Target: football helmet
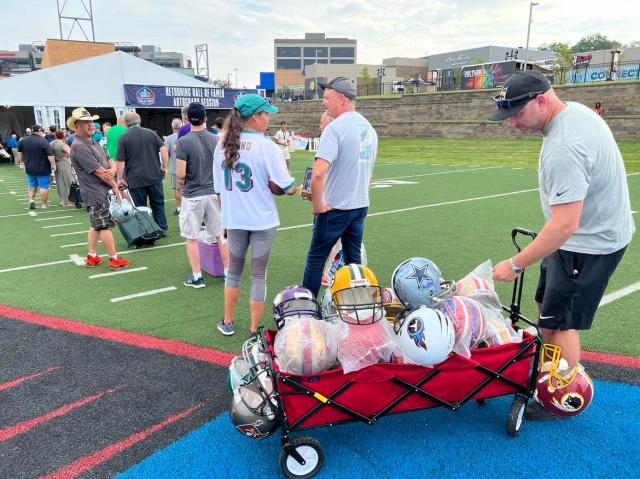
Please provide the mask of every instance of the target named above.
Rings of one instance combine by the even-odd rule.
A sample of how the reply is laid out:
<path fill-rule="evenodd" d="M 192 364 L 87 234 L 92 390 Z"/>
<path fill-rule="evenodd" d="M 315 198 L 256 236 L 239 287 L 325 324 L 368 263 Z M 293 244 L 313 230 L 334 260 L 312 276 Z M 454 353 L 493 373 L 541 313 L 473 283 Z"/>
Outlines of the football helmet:
<path fill-rule="evenodd" d="M 458 296 L 453 296 L 438 304 L 438 309 L 442 311 L 452 322 L 455 332 L 455 345 L 454 350 L 466 357 L 470 356 L 470 348 L 476 347 L 482 338 L 485 327 L 485 320 L 484 309 L 481 304 L 469 298 Z"/>
<path fill-rule="evenodd" d="M 128 200 L 115 195 L 112 192 L 109 196 L 109 212 L 113 221 L 119 223 L 123 223 L 129 220 L 133 216 L 134 212 L 132 204 Z"/>
<path fill-rule="evenodd" d="M 337 352 L 337 343 L 333 326 L 312 316 L 302 316 L 293 321 L 287 321 L 282 329 L 278 331 L 274 343 L 274 349 L 277 363 L 281 370 L 292 374 L 306 376 L 329 370 L 335 364 Z"/>
<path fill-rule="evenodd" d="M 293 316 L 311 316 L 321 319 L 320 307 L 313 294 L 310 290 L 302 286 L 297 285 L 293 285 L 285 288 L 275 296 L 273 303 L 273 317 L 278 329 L 280 329 L 284 326 L 285 318 Z"/>
<path fill-rule="evenodd" d="M 367 266 L 356 264 L 349 264 L 337 270 L 334 281 L 330 289 L 336 308 L 341 319 L 347 323 L 356 325 L 373 324 L 384 317 L 381 288 L 375 275 Z"/>
<path fill-rule="evenodd" d="M 230 418 L 235 428 L 245 436 L 256 439 L 261 439 L 270 435 L 279 425 L 279 414 L 276 400 L 274 396 L 273 383 L 266 368 L 255 368 L 253 378 L 250 382 L 234 389 L 230 412 Z"/>
<path fill-rule="evenodd" d="M 392 323 L 395 321 L 397 315 L 405 310 L 404 306 L 399 300 L 395 294 L 392 288 L 382 288 L 382 297 L 386 320 Z"/>
<path fill-rule="evenodd" d="M 406 315 L 399 315 L 394 327 L 394 331 L 398 337 L 401 352 L 407 362 L 424 366 L 432 366 L 443 362 L 452 351 L 455 339 L 455 332 L 452 322 L 440 311 L 423 305 Z"/>
<path fill-rule="evenodd" d="M 585 411 L 593 399 L 594 391 L 594 384 L 582 365 L 578 363 L 571 371 L 561 370 L 560 347 L 550 344 L 545 344 L 543 348 L 543 364 L 549 360 L 549 364 L 537 376 L 536 398 L 545 409 L 559 416 L 574 416 Z"/>
<path fill-rule="evenodd" d="M 330 288 L 327 288 L 324 293 L 322 298 L 321 307 L 321 311 L 322 319 L 329 322 L 333 322 L 339 318 L 338 312 L 334 302 L 333 302 Z"/>
<path fill-rule="evenodd" d="M 443 281 L 440 270 L 436 264 L 427 258 L 415 257 L 406 260 L 396 267 L 392 275 L 392 287 L 395 294 L 405 307 L 411 309 L 415 309 L 422 305 L 434 307 L 439 300 L 451 296 L 453 292 L 454 286 L 452 282 Z"/>
<path fill-rule="evenodd" d="M 230 392 L 232 392 L 240 386 L 248 383 L 251 378 L 251 367 L 242 356 L 235 356 L 232 360 L 229 366 L 227 376 L 227 387 Z"/>

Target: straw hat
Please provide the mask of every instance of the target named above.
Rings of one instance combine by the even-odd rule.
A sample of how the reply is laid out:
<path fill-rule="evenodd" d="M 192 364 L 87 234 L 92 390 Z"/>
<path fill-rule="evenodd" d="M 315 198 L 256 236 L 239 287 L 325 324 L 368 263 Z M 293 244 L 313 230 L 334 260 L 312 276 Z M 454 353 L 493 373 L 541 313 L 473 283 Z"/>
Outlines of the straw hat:
<path fill-rule="evenodd" d="M 80 107 L 73 110 L 72 115 L 67 119 L 66 124 L 69 129 L 74 131 L 76 130 L 75 125 L 76 121 L 79 120 L 94 121 L 100 118 L 97 114 L 92 116 L 84 107 Z"/>

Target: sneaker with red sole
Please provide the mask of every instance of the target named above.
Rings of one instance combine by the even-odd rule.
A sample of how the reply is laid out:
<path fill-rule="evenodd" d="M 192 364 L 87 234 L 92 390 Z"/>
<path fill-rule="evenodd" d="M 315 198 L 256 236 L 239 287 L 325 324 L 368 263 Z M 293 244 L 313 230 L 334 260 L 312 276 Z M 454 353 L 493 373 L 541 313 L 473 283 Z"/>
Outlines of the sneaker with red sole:
<path fill-rule="evenodd" d="M 94 256 L 88 255 L 85 260 L 85 266 L 89 268 L 92 268 L 101 263 L 102 263 L 103 259 L 102 257 L 98 255 Z"/>
<path fill-rule="evenodd" d="M 129 259 L 122 258 L 118 256 L 115 258 L 109 258 L 109 261 L 110 269 L 115 270 L 127 267 L 130 263 Z"/>

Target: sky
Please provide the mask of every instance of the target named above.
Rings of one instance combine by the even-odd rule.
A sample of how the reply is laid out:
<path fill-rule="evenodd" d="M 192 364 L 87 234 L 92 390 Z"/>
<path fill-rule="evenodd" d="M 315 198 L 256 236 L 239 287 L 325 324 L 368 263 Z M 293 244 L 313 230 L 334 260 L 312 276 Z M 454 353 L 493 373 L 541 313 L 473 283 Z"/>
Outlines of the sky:
<path fill-rule="evenodd" d="M 237 77 L 238 86 L 255 87 L 261 71 L 273 71 L 273 43 L 275 38 L 304 38 L 305 32 L 324 32 L 329 37 L 345 37 L 357 40 L 358 63 L 377 64 L 390 57 L 415 57 L 489 45 L 525 47 L 530 2 L 501 0 L 392 0 L 351 0 L 315 2 L 284 0 L 259 1 L 182 0 L 178 1 L 152 0 L 92 0 L 95 41 L 156 44 L 166 51 L 176 51 L 190 55 L 195 65 L 194 45 L 208 43 L 210 78 L 230 80 L 234 86 Z M 533 7 L 530 41 L 531 48 L 547 43 L 564 42 L 572 45 L 588 34 L 599 33 L 624 44 L 639 39 L 640 2 L 625 0 L 539 0 L 539 5 Z M 0 50 L 16 50 L 18 44 L 60 37 L 56 0 L 0 0 L 0 9 L 4 18 L 0 32 Z M 82 0 L 60 0 L 60 6 L 66 3 L 64 14 L 70 16 L 83 15 Z M 70 39 L 85 40 L 76 25 Z M 64 39 L 68 37 L 71 22 L 65 21 L 63 28 Z"/>

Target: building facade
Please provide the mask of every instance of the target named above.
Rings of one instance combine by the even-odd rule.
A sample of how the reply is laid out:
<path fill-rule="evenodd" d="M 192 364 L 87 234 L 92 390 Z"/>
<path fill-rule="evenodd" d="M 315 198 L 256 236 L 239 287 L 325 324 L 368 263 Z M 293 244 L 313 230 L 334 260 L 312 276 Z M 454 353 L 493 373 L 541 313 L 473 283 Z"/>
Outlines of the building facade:
<path fill-rule="evenodd" d="M 325 33 L 305 33 L 305 39 L 274 39 L 274 61 L 275 83 L 276 89 L 288 88 L 295 89 L 304 89 L 306 67 L 317 64 L 336 65 L 353 65 L 357 63 L 357 40 L 345 38 L 327 38 Z"/>
<path fill-rule="evenodd" d="M 474 48 L 443 53 L 428 56 L 424 58 L 428 64 L 429 70 L 443 70 L 461 68 L 465 66 L 477 64 L 499 62 L 510 60 L 525 61 L 525 49 L 521 47 L 484 46 Z M 529 61 L 538 63 L 547 60 L 554 60 L 556 56 L 554 52 L 541 51 L 530 48 L 527 55 Z"/>

